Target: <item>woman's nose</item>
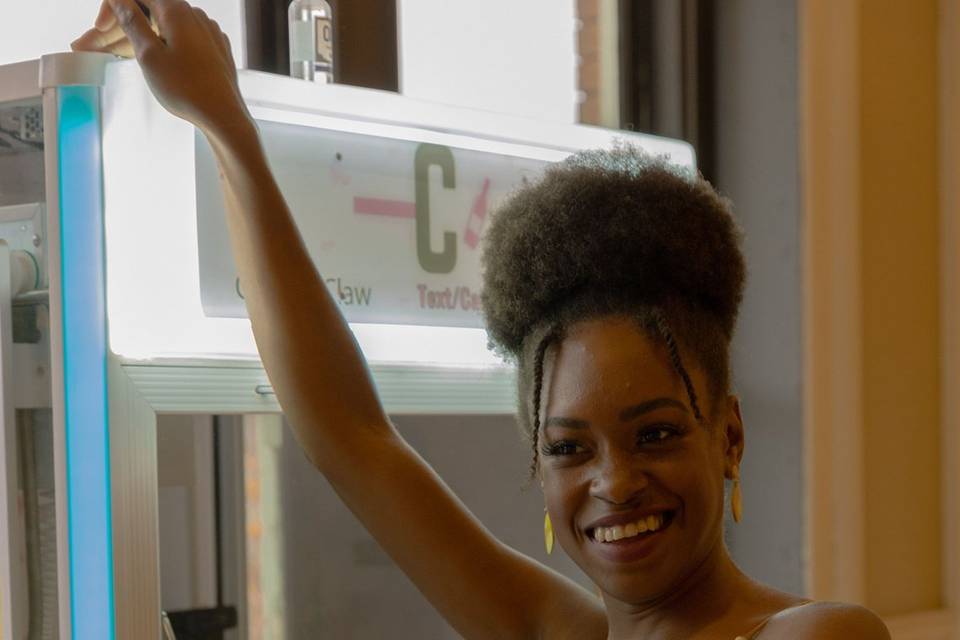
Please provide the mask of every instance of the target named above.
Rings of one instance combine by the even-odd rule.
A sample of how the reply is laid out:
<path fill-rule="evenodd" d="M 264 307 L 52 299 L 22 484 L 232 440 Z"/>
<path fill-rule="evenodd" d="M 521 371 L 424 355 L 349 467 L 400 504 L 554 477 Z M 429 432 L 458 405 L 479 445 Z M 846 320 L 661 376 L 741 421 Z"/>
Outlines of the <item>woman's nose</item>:
<path fill-rule="evenodd" d="M 599 457 L 595 465 L 590 492 L 592 496 L 609 503 L 618 505 L 631 503 L 649 484 L 648 476 L 630 455 L 618 453 L 610 453 Z"/>

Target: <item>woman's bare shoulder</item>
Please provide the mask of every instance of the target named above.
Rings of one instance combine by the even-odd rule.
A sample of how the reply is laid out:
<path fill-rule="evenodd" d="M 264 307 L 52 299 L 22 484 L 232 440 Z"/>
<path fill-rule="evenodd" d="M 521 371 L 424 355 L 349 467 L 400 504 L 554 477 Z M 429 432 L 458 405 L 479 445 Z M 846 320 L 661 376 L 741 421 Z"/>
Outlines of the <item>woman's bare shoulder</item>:
<path fill-rule="evenodd" d="M 854 638 L 861 640 L 890 640 L 890 635 L 885 625 L 877 615 L 865 607 L 843 603 L 818 601 L 785 610 L 771 618 L 761 633 L 757 636 L 757 640 L 773 640 L 779 638 L 795 640 L 836 640 Z"/>

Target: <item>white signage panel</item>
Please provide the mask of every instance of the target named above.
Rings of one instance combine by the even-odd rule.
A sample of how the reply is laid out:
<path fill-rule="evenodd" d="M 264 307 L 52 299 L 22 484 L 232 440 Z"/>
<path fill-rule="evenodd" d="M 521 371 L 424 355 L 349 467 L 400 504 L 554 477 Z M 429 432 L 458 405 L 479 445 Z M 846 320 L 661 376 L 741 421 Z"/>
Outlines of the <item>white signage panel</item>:
<path fill-rule="evenodd" d="M 315 263 L 348 321 L 358 323 L 414 324 L 431 326 L 480 327 L 480 240 L 492 212 L 522 182 L 538 178 L 547 164 L 545 160 L 415 141 L 283 123 L 260 121 L 259 126 L 269 162 Z M 243 293 L 231 255 L 215 159 L 204 137 L 196 135 L 197 207 L 201 296 L 204 312 L 210 317 L 246 317 Z"/>
<path fill-rule="evenodd" d="M 476 232 L 479 238 L 489 224 L 492 210 L 518 178 L 581 149 L 608 147 L 623 138 L 684 167 L 695 164 L 691 147 L 681 141 L 579 125 L 571 125 L 423 102 L 392 93 L 338 85 L 318 85 L 271 74 L 242 70 L 238 73 L 243 96 L 262 130 L 269 159 L 322 275 L 341 280 L 328 283 L 350 319 L 360 317 L 349 325 L 369 362 L 448 368 L 502 367 L 500 359 L 488 350 L 486 332 L 478 326 L 473 282 L 478 283 L 478 250 L 468 245 L 467 224 L 487 177 L 486 212 Z M 108 64 L 102 102 L 107 298 L 111 350 L 127 360 L 154 362 L 224 360 L 257 361 L 258 353 L 248 318 L 244 317 L 230 254 L 217 173 L 209 150 L 190 124 L 169 114 L 156 102 L 134 60 Z M 456 260 L 450 273 L 437 273 L 421 267 L 417 236 L 416 151 L 425 144 L 447 146 L 453 157 L 453 185 L 444 185 L 445 160 L 428 164 L 425 183 L 429 213 L 430 254 L 446 255 L 446 234 L 455 234 Z M 385 273 L 403 273 L 391 280 L 406 287 L 408 309 L 434 315 L 412 319 L 415 325 L 389 311 L 385 323 L 371 322 L 361 314 L 379 312 Z M 406 250 L 393 249 L 406 233 Z M 347 230 L 342 237 L 335 234 L 342 221 Z M 284 140 L 273 140 L 276 131 L 285 131 Z M 473 275 L 461 275 L 472 260 Z M 331 132 L 344 134 L 337 143 Z M 433 270 L 437 257 L 426 260 Z M 320 207 L 322 196 L 331 206 Z"/>

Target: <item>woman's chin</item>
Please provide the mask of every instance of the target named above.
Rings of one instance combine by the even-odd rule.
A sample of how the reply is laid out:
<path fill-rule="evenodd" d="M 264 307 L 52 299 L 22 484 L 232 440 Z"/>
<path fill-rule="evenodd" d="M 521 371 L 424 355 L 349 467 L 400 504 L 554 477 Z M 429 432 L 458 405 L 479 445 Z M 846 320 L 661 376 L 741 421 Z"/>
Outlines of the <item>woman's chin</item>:
<path fill-rule="evenodd" d="M 653 567 L 647 566 L 621 567 L 616 571 L 611 571 L 608 567 L 598 566 L 594 564 L 587 567 L 580 566 L 603 593 L 605 598 L 610 598 L 629 606 L 640 606 L 661 600 L 675 588 L 683 579 L 682 568 L 666 561 Z"/>

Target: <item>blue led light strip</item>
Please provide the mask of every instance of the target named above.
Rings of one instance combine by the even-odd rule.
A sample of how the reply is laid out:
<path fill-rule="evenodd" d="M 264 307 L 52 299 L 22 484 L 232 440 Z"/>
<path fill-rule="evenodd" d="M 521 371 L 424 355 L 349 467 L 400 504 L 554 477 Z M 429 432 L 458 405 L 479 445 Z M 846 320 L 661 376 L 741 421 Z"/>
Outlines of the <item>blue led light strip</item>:
<path fill-rule="evenodd" d="M 102 178 L 98 87 L 66 86 L 58 89 L 58 139 L 64 391 L 71 618 L 72 637 L 76 640 L 110 640 L 114 638 L 112 549 L 108 421 L 107 417 L 106 334 Z"/>

